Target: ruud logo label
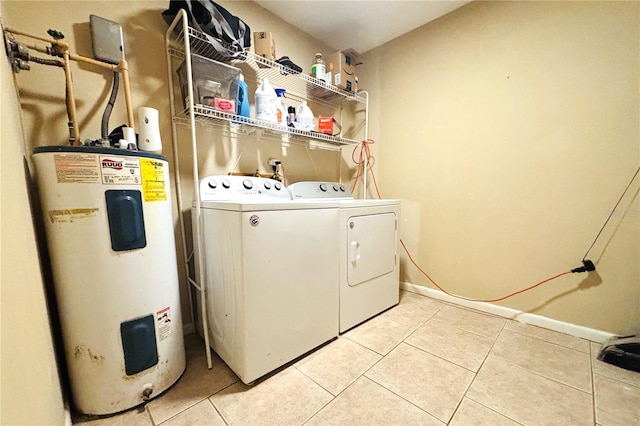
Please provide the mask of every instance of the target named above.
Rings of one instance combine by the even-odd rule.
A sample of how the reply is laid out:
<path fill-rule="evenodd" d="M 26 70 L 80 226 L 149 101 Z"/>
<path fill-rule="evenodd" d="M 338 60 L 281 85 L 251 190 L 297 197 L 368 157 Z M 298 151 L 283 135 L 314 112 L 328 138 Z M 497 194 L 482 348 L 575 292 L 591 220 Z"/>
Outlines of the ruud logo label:
<path fill-rule="evenodd" d="M 106 158 L 102 160 L 102 167 L 105 168 L 109 168 L 117 170 L 122 170 L 123 166 L 123 161 L 121 160 L 112 160 Z"/>

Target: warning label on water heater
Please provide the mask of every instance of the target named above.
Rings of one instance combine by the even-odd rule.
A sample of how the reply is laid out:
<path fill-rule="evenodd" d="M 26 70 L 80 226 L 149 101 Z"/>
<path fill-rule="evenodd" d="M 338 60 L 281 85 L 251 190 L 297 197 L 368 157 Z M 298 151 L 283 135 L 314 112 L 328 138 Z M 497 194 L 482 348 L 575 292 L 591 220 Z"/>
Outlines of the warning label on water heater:
<path fill-rule="evenodd" d="M 103 184 L 126 184 L 141 185 L 141 180 L 140 167 L 139 160 L 126 157 L 110 156 L 100 156 L 100 165 Z"/>
<path fill-rule="evenodd" d="M 170 307 L 166 307 L 156 313 L 156 322 L 159 338 L 161 341 L 167 338 L 171 335 L 171 322 Z"/>
<path fill-rule="evenodd" d="M 66 153 L 62 154 L 54 154 L 54 160 L 57 182 L 60 183 L 99 183 L 100 179 L 100 169 L 97 159 L 94 155 L 86 154 Z"/>
<path fill-rule="evenodd" d="M 145 202 L 154 201 L 163 201 L 167 200 L 167 197 L 165 185 L 165 163 L 161 161 L 150 159 L 141 159 L 142 177 L 142 182 L 144 198 Z"/>

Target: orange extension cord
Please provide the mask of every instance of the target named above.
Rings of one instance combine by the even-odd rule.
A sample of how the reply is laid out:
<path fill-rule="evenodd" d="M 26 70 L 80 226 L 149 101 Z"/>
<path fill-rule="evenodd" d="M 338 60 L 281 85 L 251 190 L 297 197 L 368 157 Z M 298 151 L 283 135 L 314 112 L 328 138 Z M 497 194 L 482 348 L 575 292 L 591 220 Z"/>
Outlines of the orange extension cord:
<path fill-rule="evenodd" d="M 434 286 L 447 295 L 468 301 L 479 302 L 496 302 L 504 300 L 533 289 L 565 275 L 573 273 L 573 271 L 569 270 L 543 280 L 529 287 L 525 288 L 495 299 L 475 299 L 453 294 L 444 289 L 434 280 L 416 263 L 402 240 L 400 239 L 401 244 L 411 262 Z M 366 141 L 362 141 L 361 145 L 356 146 L 352 154 L 352 159 L 357 166 L 356 175 L 351 189 L 352 193 L 360 177 L 368 171 L 365 168 L 365 162 L 368 166 L 368 170 L 371 174 L 378 198 L 382 198 L 378 187 L 372 167 L 369 145 L 376 143 L 370 139 Z M 358 158 L 356 161 L 356 151 L 360 148 Z"/>

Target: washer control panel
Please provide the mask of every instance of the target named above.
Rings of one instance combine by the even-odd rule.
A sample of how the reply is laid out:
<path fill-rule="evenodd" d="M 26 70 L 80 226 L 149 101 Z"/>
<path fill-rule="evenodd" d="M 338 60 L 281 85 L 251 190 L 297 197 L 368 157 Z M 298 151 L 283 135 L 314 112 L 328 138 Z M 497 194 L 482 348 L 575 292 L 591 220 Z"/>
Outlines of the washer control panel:
<path fill-rule="evenodd" d="M 331 182 L 309 181 L 302 182 L 297 182 L 290 185 L 287 188 L 293 200 L 304 199 L 353 199 L 352 195 L 349 189 L 344 184 Z"/>
<path fill-rule="evenodd" d="M 290 199 L 290 194 L 282 183 L 276 180 L 267 178 L 248 176 L 213 175 L 203 178 L 200 183 L 200 201 L 240 200 L 261 199 Z"/>

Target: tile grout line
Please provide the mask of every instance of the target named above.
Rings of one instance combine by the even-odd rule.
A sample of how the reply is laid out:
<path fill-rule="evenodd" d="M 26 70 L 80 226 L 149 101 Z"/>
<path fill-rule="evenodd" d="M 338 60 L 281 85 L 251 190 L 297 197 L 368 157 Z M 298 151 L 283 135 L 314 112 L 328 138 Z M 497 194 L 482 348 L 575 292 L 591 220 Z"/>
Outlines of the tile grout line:
<path fill-rule="evenodd" d="M 218 408 L 215 403 L 211 400 L 211 397 L 218 394 L 234 385 L 239 382 L 242 382 L 236 374 L 237 380 L 233 382 L 214 393 L 207 396 L 206 399 L 212 405 L 214 409 L 219 415 L 223 421 L 226 425 L 230 425 L 230 423 L 224 415 Z"/>
<path fill-rule="evenodd" d="M 322 406 L 310 416 L 299 425 L 304 425 L 310 421 L 317 415 L 325 408 L 334 401 L 336 400 L 337 396 L 337 394 L 335 397 L 332 393 L 325 389 L 332 397 L 327 403 Z M 351 384 L 350 384 L 338 394 L 339 395 L 347 389 Z M 311 380 L 315 383 L 317 384 L 317 382 L 313 381 L 313 379 L 309 378 Z M 300 372 L 303 374 L 305 373 Z M 321 385 L 318 384 L 320 387 Z"/>
<path fill-rule="evenodd" d="M 438 321 L 446 322 L 448 326 L 453 327 L 464 332 L 472 334 L 476 336 L 477 336 L 488 339 L 497 339 L 497 335 L 494 337 L 489 336 L 477 333 L 478 332 L 471 331 L 454 324 L 451 324 L 444 320 L 438 319 L 436 318 L 437 322 Z M 501 318 L 499 317 L 494 317 L 497 318 Z M 502 331 L 502 330 L 503 329 L 499 330 Z"/>
<path fill-rule="evenodd" d="M 583 354 L 587 354 L 591 355 L 590 350 L 590 341 L 589 340 L 573 336 L 566 335 L 587 342 L 589 348 L 589 352 L 585 352 L 578 349 L 572 348 L 565 345 L 550 341 L 546 339 L 517 331 L 509 329 L 504 330 L 522 336 L 523 336 L 541 341 L 570 350 L 582 353 Z M 563 333 L 556 332 L 556 333 L 563 334 Z M 512 319 L 507 321 L 513 321 Z"/>
<path fill-rule="evenodd" d="M 147 403 L 146 405 L 145 403 L 145 411 L 147 415 L 149 422 L 150 420 L 151 425 L 156 426 L 156 424 L 154 420 L 150 410 Z"/>
<path fill-rule="evenodd" d="M 159 423 L 155 423 L 157 422 L 153 421 L 153 417 L 150 412 L 150 414 L 152 418 L 152 422 L 154 426 L 158 426 L 164 423 L 189 410 L 208 398 L 209 397 L 205 397 L 202 399 L 196 400 L 194 403 L 176 413 L 173 414 L 161 422 Z"/>
<path fill-rule="evenodd" d="M 206 398 L 209 403 L 218 414 L 225 424 L 226 425 L 230 425 L 230 423 L 227 419 L 223 414 L 213 402 L 210 398 L 214 395 L 212 395 Z"/>
<path fill-rule="evenodd" d="M 502 326 L 499 333 L 504 329 L 506 323 L 509 319 L 492 314 L 479 311 L 459 305 L 451 304 L 451 307 L 457 308 L 481 315 L 485 317 L 500 319 L 505 321 Z M 487 338 L 491 338 L 493 337 L 485 335 L 474 331 L 468 330 L 459 326 L 455 324 L 452 324 L 445 320 L 437 319 L 440 321 L 447 322 L 449 326 L 451 326 L 463 331 L 482 337 Z M 497 336 L 492 338 L 497 340 Z"/>
<path fill-rule="evenodd" d="M 400 395 L 391 389 L 390 389 L 371 378 L 364 376 L 366 379 L 381 387 L 387 391 L 398 397 L 404 401 L 408 403 L 437 420 L 445 424 L 445 426 L 448 422 L 441 420 L 439 417 L 420 407 L 411 401 Z"/>
<path fill-rule="evenodd" d="M 462 399 L 466 398 L 491 411 L 516 423 L 520 425 L 524 425 L 525 424 L 519 422 L 503 413 L 500 412 L 490 407 L 489 407 L 482 403 L 472 398 L 465 395 L 466 396 Z"/>
<path fill-rule="evenodd" d="M 346 386 L 336 395 L 335 395 L 311 377 L 301 370 L 294 364 L 293 367 L 310 380 L 319 386 L 324 390 L 329 393 L 333 398 L 321 407 L 307 419 L 301 424 L 301 426 L 307 423 L 313 419 L 321 411 L 330 404 L 334 401 L 367 372 L 371 368 L 384 358 L 385 356 L 353 340 L 346 336 L 340 336 L 337 338 L 344 338 L 357 345 L 375 354 L 380 356 L 380 359 L 378 360 L 358 376 Z"/>
<path fill-rule="evenodd" d="M 456 363 L 439 355 L 432 353 L 431 352 L 427 350 L 414 345 L 408 342 L 402 342 L 409 346 L 416 349 L 426 353 L 439 359 L 447 362 L 456 366 L 464 369 L 474 374 L 474 375 L 478 373 L 477 372 L 470 369 L 469 368 Z"/>
<path fill-rule="evenodd" d="M 217 408 L 209 398 L 219 393 L 241 380 L 238 379 L 232 383 L 213 393 L 201 399 L 196 400 L 193 404 L 174 414 L 164 420 L 160 423 L 156 423 L 153 419 L 150 409 L 147 408 L 147 405 L 145 405 L 145 409 L 149 412 L 153 426 L 158 426 L 195 407 L 198 404 L 208 399 L 209 401 L 216 411 L 218 411 Z M 222 415 L 222 413 L 219 413 L 225 422 L 228 424 Z"/>
<path fill-rule="evenodd" d="M 363 345 L 347 336 L 344 336 L 353 342 L 358 344 L 363 347 L 376 353 L 380 355 L 384 358 L 391 352 L 395 349 L 416 331 L 425 324 L 428 320 L 432 318 L 435 313 L 434 312 L 429 318 L 422 322 L 417 326 L 406 336 L 399 342 L 389 350 L 386 354 L 382 354 L 374 350 Z M 396 321 L 390 318 L 384 318 L 387 320 L 403 326 L 407 326 L 412 327 L 412 325 Z M 370 320 L 374 318 L 379 318 L 376 316 L 370 319 Z"/>
<path fill-rule="evenodd" d="M 559 384 L 567 386 L 573 389 L 584 393 L 589 394 L 589 392 L 579 388 L 571 384 L 565 383 L 556 379 L 553 377 L 549 377 L 541 373 L 519 365 L 514 363 L 507 359 L 496 355 L 495 357 L 500 360 L 512 366 L 530 373 L 543 378 L 547 379 Z M 565 349 L 573 351 L 583 355 L 588 355 L 590 359 L 589 364 L 591 369 L 592 362 L 591 361 L 591 354 L 589 354 L 559 345 L 554 346 L 559 346 Z M 512 332 L 511 330 L 503 328 L 500 333 L 496 341 L 496 343 L 503 331 Z M 488 353 L 486 359 L 491 353 L 495 345 L 495 341 L 494 344 Z M 554 343 L 544 340 L 536 339 L 546 343 L 552 344 Z M 519 334 L 521 333 L 515 333 L 522 336 L 534 338 L 535 337 Z M 591 394 L 589 395 L 593 395 L 593 388 Z M 592 388 L 593 386 L 593 379 L 592 381 Z"/>
<path fill-rule="evenodd" d="M 513 363 L 506 359 L 501 357 L 495 357 L 500 361 L 510 365 L 511 366 L 529 373 L 547 380 L 549 380 L 557 384 L 565 386 L 577 391 L 583 393 L 587 395 L 593 395 L 587 391 L 578 388 L 570 384 L 565 383 L 544 375 L 540 373 L 518 365 Z"/>
<path fill-rule="evenodd" d="M 502 326 L 498 334 L 495 338 L 490 348 L 481 363 L 479 367 L 477 372 L 475 372 L 472 380 L 469 384 L 462 397 L 458 403 L 452 415 L 450 421 L 454 417 L 460 407 L 460 406 L 465 397 L 466 398 L 469 391 L 473 385 L 478 376 L 478 375 L 481 370 L 494 347 L 498 339 L 502 333 L 506 326 L 506 320 Z M 498 413 L 503 416 L 508 418 L 510 418 L 502 413 Z"/>
<path fill-rule="evenodd" d="M 332 400 L 336 398 L 337 396 L 327 389 L 321 384 L 319 383 L 311 377 L 294 365 L 291 366 L 294 368 L 304 376 L 310 380 L 328 393 L 332 396 Z M 351 382 L 347 387 L 351 385 L 354 382 Z"/>
<path fill-rule="evenodd" d="M 596 395 L 595 386 L 595 374 L 593 368 L 593 359 L 592 346 L 593 345 L 589 344 L 589 357 L 591 377 L 592 395 L 592 403 L 593 421 L 595 425 L 597 422 Z"/>
<path fill-rule="evenodd" d="M 363 377 L 379 386 L 425 413 L 435 419 L 442 422 L 446 425 L 448 422 L 443 422 L 440 418 L 415 404 L 402 396 L 371 378 L 365 375 L 394 350 L 403 343 L 407 344 L 408 346 L 415 347 L 405 342 L 405 341 L 439 312 L 442 307 L 440 307 L 424 321 L 420 323 L 417 327 L 384 355 L 377 352 L 353 340 L 349 339 L 353 342 L 380 355 L 382 357 L 361 374 L 354 382 Z M 408 324 L 401 323 L 392 319 L 387 319 L 398 324 L 405 325 L 410 325 Z M 339 393 L 342 394 L 349 386 Z M 419 348 L 415 348 L 427 353 L 429 353 Z"/>
<path fill-rule="evenodd" d="M 419 325 L 408 335 L 395 346 L 390 351 L 363 373 L 361 377 L 363 376 L 410 404 L 437 420 L 443 422 L 445 425 L 448 424 L 457 409 L 453 412 L 449 420 L 445 421 L 441 420 L 438 416 L 420 407 L 411 401 L 380 383 L 365 375 L 370 370 L 394 350 L 403 343 L 424 353 L 436 357 L 473 373 L 473 371 L 469 370 L 450 361 L 440 357 L 406 342 L 406 340 L 414 334 L 417 330 L 423 326 L 437 314 L 442 308 L 441 307 Z M 474 377 L 475 379 L 475 372 Z"/>

